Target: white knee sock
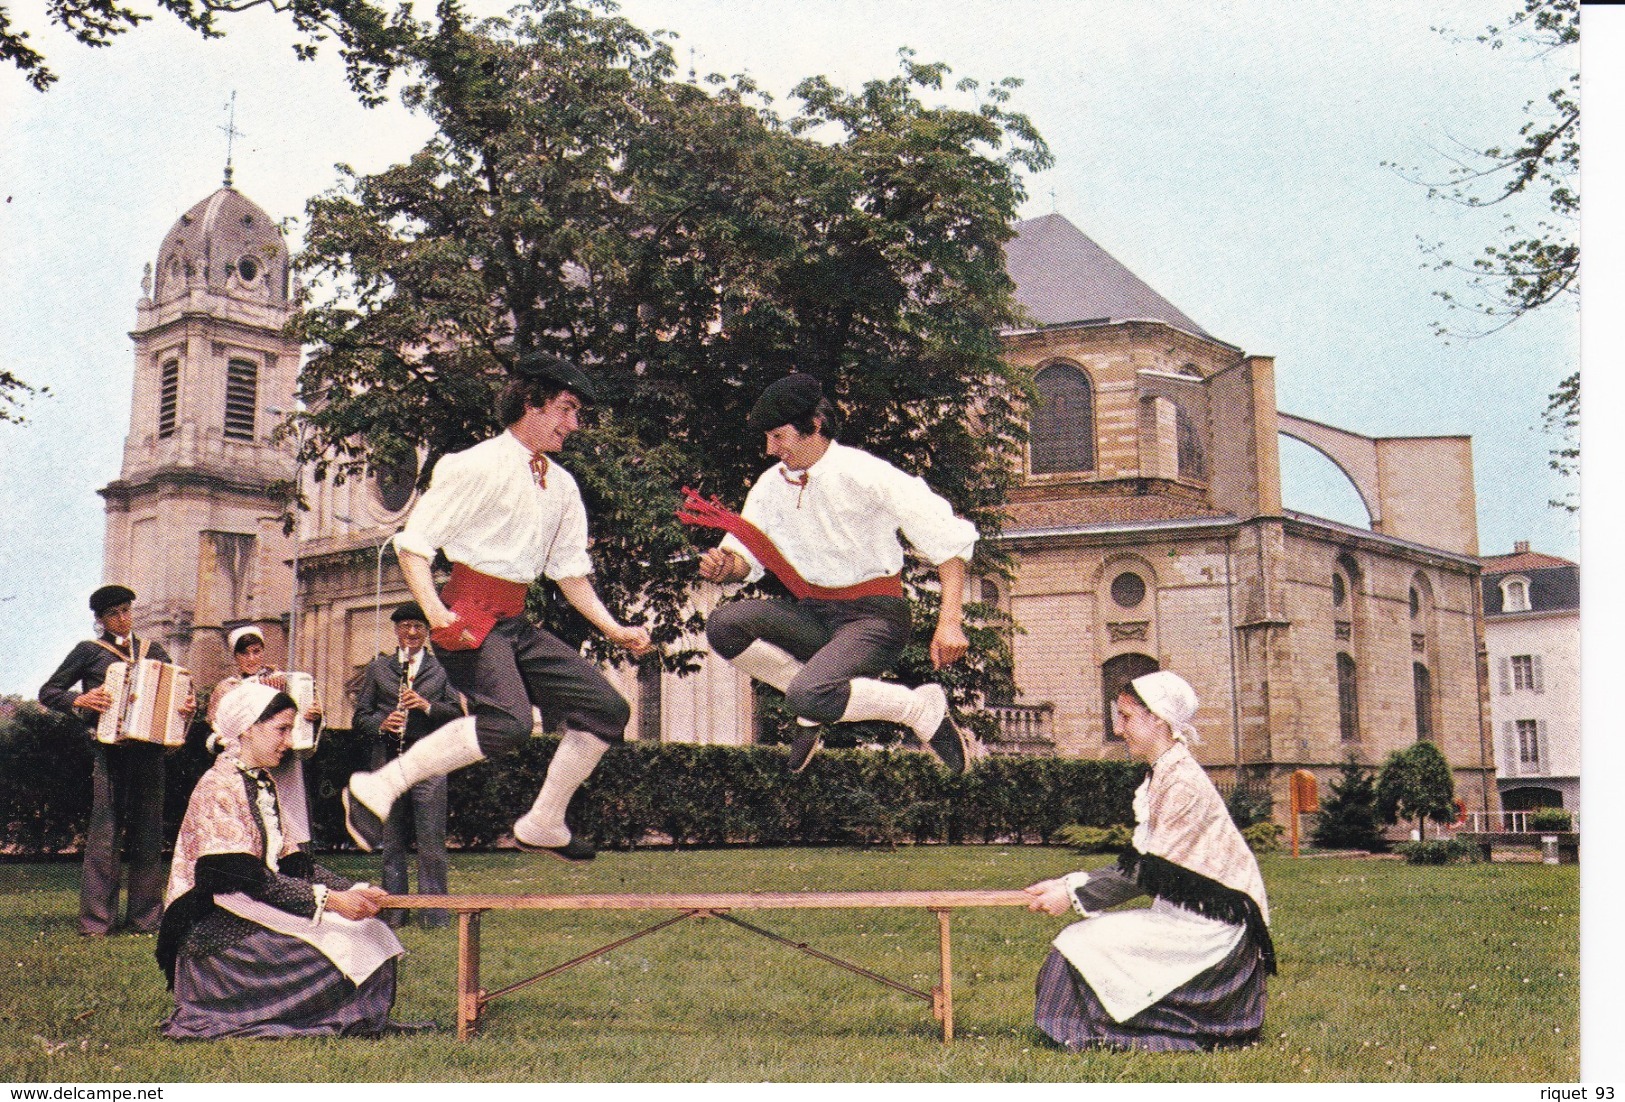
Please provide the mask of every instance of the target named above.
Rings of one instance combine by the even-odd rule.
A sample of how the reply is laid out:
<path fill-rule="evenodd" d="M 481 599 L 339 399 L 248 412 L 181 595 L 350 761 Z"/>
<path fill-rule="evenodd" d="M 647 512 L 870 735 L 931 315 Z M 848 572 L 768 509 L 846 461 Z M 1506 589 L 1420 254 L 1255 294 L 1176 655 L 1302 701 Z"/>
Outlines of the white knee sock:
<path fill-rule="evenodd" d="M 897 684 L 865 678 L 855 678 L 850 683 L 849 701 L 839 722 L 852 722 L 869 720 L 884 720 L 908 726 L 923 741 L 929 741 L 947 714 L 947 701 L 945 692 L 939 684 L 931 683 L 912 689 Z"/>
<path fill-rule="evenodd" d="M 607 742 L 589 733 L 566 729 L 551 761 L 542 787 L 531 809 L 514 824 L 514 834 L 530 845 L 561 846 L 570 842 L 571 833 L 565 823 L 565 812 L 573 795 L 590 775 L 609 746 Z"/>
<path fill-rule="evenodd" d="M 475 717 L 464 716 L 450 722 L 410 746 L 404 754 L 371 773 L 356 773 L 350 779 L 351 794 L 381 818 L 387 817 L 390 807 L 399 796 L 422 781 L 449 773 L 485 759 L 477 741 Z"/>
<path fill-rule="evenodd" d="M 730 660 L 731 664 L 756 680 L 785 692 L 794 676 L 802 670 L 803 664 L 781 648 L 762 640 L 753 640 L 740 654 Z"/>

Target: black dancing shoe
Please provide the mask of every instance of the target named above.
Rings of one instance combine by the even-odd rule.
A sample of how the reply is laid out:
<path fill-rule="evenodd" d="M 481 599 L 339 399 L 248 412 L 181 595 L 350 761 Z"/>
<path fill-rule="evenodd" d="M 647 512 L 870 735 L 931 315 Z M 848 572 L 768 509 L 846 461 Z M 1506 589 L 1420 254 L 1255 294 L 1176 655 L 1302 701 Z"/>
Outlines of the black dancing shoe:
<path fill-rule="evenodd" d="M 594 860 L 597 850 L 589 843 L 574 834 L 566 844 L 552 847 L 535 845 L 524 841 L 515 833 L 514 838 L 516 846 L 521 850 L 527 852 L 545 854 L 569 863 L 579 863 Z"/>
<path fill-rule="evenodd" d="M 359 848 L 366 852 L 373 852 L 382 845 L 386 823 L 356 797 L 348 786 L 341 794 L 347 832 Z"/>
<path fill-rule="evenodd" d="M 803 771 L 821 746 L 822 730 L 820 726 L 810 726 L 798 724 L 796 734 L 790 746 L 788 762 L 789 773 L 796 774 Z"/>
<path fill-rule="evenodd" d="M 930 740 L 929 749 L 953 775 L 963 774 L 967 768 L 968 755 L 966 743 L 963 734 L 955 723 L 950 715 L 946 715 Z"/>

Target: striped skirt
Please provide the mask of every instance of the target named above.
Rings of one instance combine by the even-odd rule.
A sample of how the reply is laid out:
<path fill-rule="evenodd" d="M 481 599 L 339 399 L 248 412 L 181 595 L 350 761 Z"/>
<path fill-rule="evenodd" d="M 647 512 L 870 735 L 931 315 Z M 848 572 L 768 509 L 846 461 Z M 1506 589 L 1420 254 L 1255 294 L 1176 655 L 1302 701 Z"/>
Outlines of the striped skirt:
<path fill-rule="evenodd" d="M 1051 950 L 1041 969 L 1036 984 L 1035 1025 L 1054 1041 L 1074 1051 L 1092 1047 L 1130 1048 L 1151 1051 L 1194 1051 L 1255 1042 L 1263 1025 L 1265 1006 L 1265 969 L 1258 949 L 1252 938 L 1243 938 L 1234 951 L 1223 961 L 1190 980 L 1153 1005 L 1123 1022 L 1114 1021 L 1083 978 L 1061 953 Z"/>
<path fill-rule="evenodd" d="M 188 937 L 177 958 L 174 989 L 177 1007 L 159 1029 L 167 1037 L 178 1040 L 204 1040 L 228 1037 L 271 1038 L 302 1036 L 378 1034 L 386 1021 L 395 997 L 395 961 L 388 961 L 357 987 L 315 948 L 293 937 L 255 926 L 252 931 L 224 946 L 210 945 L 206 951 L 193 949 L 214 939 Z M 191 932 L 195 934 L 219 916 L 210 916 Z"/>

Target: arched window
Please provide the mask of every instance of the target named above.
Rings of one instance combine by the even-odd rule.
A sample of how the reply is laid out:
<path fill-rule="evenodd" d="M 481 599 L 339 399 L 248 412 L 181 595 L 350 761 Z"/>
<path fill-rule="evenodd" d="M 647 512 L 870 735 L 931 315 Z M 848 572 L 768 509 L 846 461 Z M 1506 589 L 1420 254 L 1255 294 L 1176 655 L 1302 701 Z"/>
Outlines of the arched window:
<path fill-rule="evenodd" d="M 661 692 L 662 666 L 658 657 L 639 663 L 637 670 L 637 685 L 639 708 L 639 724 L 638 735 L 639 741 L 657 743 L 661 741 L 662 723 L 662 696 Z"/>
<path fill-rule="evenodd" d="M 1178 474 L 1180 478 L 1204 482 L 1207 477 L 1202 441 L 1195 424 L 1182 407 L 1176 406 L 1176 429 Z"/>
<path fill-rule="evenodd" d="M 1102 667 L 1101 671 L 1104 706 L 1106 741 L 1123 741 L 1123 736 L 1115 731 L 1114 705 L 1117 697 L 1134 679 L 1161 669 L 1159 663 L 1147 654 L 1127 653 L 1110 658 Z"/>
<path fill-rule="evenodd" d="M 1032 474 L 1049 474 L 1093 471 L 1095 466 L 1093 426 L 1093 395 L 1089 378 L 1081 369 L 1068 364 L 1052 364 L 1041 369 L 1034 378 L 1038 397 L 1033 409 L 1030 430 L 1030 461 Z"/>
<path fill-rule="evenodd" d="M 1346 743 L 1356 743 L 1360 741 L 1357 669 L 1354 658 L 1346 652 L 1338 652 L 1336 661 L 1340 731 L 1342 741 Z"/>
<path fill-rule="evenodd" d="M 1419 741 L 1432 741 L 1434 736 L 1433 721 L 1433 692 L 1430 672 L 1426 665 L 1416 661 L 1413 665 L 1413 674 L 1417 737 Z"/>
<path fill-rule="evenodd" d="M 1503 612 L 1521 612 L 1530 610 L 1529 584 L 1527 579 L 1521 577 L 1505 578 L 1501 583 Z"/>

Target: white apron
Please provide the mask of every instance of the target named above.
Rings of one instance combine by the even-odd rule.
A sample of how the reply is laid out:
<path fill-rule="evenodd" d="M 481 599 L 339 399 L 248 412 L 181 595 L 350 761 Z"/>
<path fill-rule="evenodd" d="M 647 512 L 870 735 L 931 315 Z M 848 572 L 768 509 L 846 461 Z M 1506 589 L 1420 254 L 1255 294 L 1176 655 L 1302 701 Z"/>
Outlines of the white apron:
<path fill-rule="evenodd" d="M 1241 941 L 1246 929 L 1200 915 L 1159 898 L 1146 908 L 1104 914 L 1069 925 L 1053 940 L 1053 945 L 1077 969 L 1115 1021 L 1124 1022 L 1205 971 L 1225 960 Z"/>
<path fill-rule="evenodd" d="M 404 948 L 387 924 L 375 918 L 352 920 L 331 912 L 324 912 L 319 921 L 292 914 L 238 892 L 215 896 L 216 905 L 251 922 L 307 943 L 327 957 L 346 977 L 359 986 L 383 963 L 404 953 Z"/>

